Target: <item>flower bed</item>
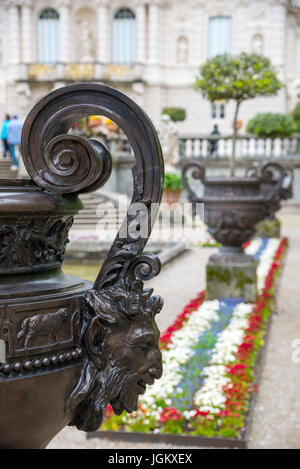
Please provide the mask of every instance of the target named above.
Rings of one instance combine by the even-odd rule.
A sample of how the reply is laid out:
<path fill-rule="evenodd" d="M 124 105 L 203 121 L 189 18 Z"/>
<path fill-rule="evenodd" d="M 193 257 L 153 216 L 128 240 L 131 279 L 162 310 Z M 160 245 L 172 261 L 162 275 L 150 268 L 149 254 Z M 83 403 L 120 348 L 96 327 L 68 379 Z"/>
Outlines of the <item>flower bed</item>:
<path fill-rule="evenodd" d="M 256 239 L 247 244 L 245 248 L 246 252 L 253 255 L 258 261 L 257 271 L 259 296 L 257 303 L 252 304 L 230 299 L 205 301 L 205 292 L 202 292 L 184 308 L 175 321 L 161 336 L 160 343 L 163 357 L 164 371 L 163 377 L 147 390 L 141 398 L 138 411 L 128 415 L 115 416 L 110 406 L 105 411 L 106 419 L 102 426 L 102 430 L 189 435 L 240 439 L 245 428 L 251 397 L 256 391 L 255 367 L 260 349 L 264 343 L 264 337 L 269 318 L 274 309 L 275 282 L 287 244 L 287 239 Z"/>

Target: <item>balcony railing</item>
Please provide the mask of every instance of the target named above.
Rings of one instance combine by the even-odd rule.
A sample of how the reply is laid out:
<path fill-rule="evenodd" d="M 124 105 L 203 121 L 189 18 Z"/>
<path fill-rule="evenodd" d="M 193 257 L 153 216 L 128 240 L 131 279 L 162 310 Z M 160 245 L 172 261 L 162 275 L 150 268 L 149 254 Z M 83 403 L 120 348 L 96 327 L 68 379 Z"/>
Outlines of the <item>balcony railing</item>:
<path fill-rule="evenodd" d="M 288 138 L 257 138 L 246 135 L 237 137 L 236 148 L 236 159 L 244 159 L 246 158 L 255 160 L 266 159 L 291 159 L 300 158 L 300 133 Z M 231 157 L 232 153 L 232 143 L 233 141 L 232 136 L 197 135 L 199 136 L 183 136 L 178 139 L 178 144 L 179 154 L 181 159 L 227 159 Z"/>

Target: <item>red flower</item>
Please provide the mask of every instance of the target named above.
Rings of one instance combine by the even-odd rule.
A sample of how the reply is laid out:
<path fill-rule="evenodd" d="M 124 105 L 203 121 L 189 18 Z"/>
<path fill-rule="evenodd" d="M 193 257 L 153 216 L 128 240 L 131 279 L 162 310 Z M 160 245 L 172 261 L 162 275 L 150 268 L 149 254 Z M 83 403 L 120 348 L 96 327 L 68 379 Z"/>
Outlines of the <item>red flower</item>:
<path fill-rule="evenodd" d="M 253 344 L 245 342 L 243 342 L 239 347 L 238 351 L 239 349 L 239 351 L 242 350 L 248 351 L 252 349 L 253 348 Z"/>
<path fill-rule="evenodd" d="M 195 412 L 194 417 L 195 418 L 199 416 L 204 417 L 205 417 L 210 413 L 207 411 L 200 411 L 198 408 Z"/>
<path fill-rule="evenodd" d="M 104 412 L 104 414 L 106 418 L 110 418 L 114 416 L 114 412 L 112 406 L 109 404 L 108 404 Z"/>
<path fill-rule="evenodd" d="M 205 298 L 205 292 L 203 291 L 184 308 L 183 312 L 178 315 L 175 320 L 173 324 L 169 327 L 167 329 L 161 336 L 160 341 L 160 349 L 168 349 L 168 344 L 172 342 L 172 334 L 176 331 L 183 327 L 184 323 L 188 316 L 200 306 L 203 302 Z"/>
<path fill-rule="evenodd" d="M 228 410 L 222 410 L 216 414 L 218 415 L 216 416 L 224 417 L 228 417 L 232 416 L 232 413 Z"/>
<path fill-rule="evenodd" d="M 273 262 L 267 275 L 263 291 L 258 301 L 254 306 L 249 318 L 249 323 L 244 336 L 243 341 L 235 355 L 238 363 L 227 366 L 228 374 L 232 375 L 232 381 L 223 387 L 226 409 L 219 412 L 219 416 L 223 417 L 230 416 L 239 417 L 246 411 L 246 403 L 249 398 L 249 394 L 257 391 L 257 386 L 247 374 L 246 370 L 251 364 L 250 359 L 257 333 L 261 330 L 265 311 L 270 308 L 270 301 L 274 295 L 274 285 L 275 275 L 281 264 L 280 261 L 287 243 L 286 237 L 281 242 L 274 256 Z M 238 409 L 239 413 L 236 412 Z"/>
<path fill-rule="evenodd" d="M 159 420 L 160 423 L 165 423 L 170 420 L 176 421 L 181 419 L 182 417 L 182 415 L 174 408 L 167 408 L 163 410 L 160 415 Z"/>
<path fill-rule="evenodd" d="M 228 372 L 233 375 L 240 374 L 240 372 L 244 370 L 247 367 L 244 364 L 238 363 L 232 366 L 228 364 L 226 368 L 230 371 Z"/>

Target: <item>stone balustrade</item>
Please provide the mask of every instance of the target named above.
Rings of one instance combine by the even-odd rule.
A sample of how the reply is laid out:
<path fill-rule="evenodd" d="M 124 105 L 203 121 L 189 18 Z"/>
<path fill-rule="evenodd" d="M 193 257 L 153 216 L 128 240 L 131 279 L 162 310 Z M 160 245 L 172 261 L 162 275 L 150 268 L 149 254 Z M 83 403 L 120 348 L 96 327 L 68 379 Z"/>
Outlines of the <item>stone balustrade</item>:
<path fill-rule="evenodd" d="M 266 159 L 300 159 L 300 133 L 288 138 L 257 138 L 247 135 L 237 136 L 236 153 L 236 158 L 240 160 L 245 159 L 261 160 Z M 225 160 L 230 158 L 232 154 L 232 136 L 224 136 L 202 135 L 195 136 L 191 135 L 189 136 L 183 136 L 178 139 L 179 153 L 181 159 L 202 159 L 206 160 L 215 159 Z"/>

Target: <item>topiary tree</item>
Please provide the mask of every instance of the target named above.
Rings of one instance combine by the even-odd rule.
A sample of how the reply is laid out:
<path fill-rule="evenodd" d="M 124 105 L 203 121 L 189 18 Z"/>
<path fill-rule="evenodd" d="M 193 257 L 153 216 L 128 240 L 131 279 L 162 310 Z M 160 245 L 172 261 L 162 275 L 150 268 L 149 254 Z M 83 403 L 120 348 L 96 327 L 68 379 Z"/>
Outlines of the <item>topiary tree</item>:
<path fill-rule="evenodd" d="M 300 132 L 300 103 L 297 103 L 291 114 L 291 116 L 295 122 L 297 128 L 297 132 Z"/>
<path fill-rule="evenodd" d="M 297 131 L 297 127 L 292 117 L 288 115 L 277 113 L 261 113 L 258 114 L 248 122 L 246 130 L 247 132 L 256 136 L 257 137 L 264 138 L 268 137 L 273 139 L 277 137 L 287 137 L 293 134 Z"/>
<path fill-rule="evenodd" d="M 259 55 L 242 53 L 238 56 L 234 57 L 227 54 L 220 55 L 206 61 L 200 68 L 200 74 L 197 78 L 195 84 L 195 90 L 200 89 L 204 97 L 211 101 L 222 100 L 233 100 L 236 102 L 233 126 L 233 144 L 231 166 L 231 174 L 234 176 L 237 128 L 236 124 L 241 103 L 246 100 L 259 96 L 276 94 L 283 85 L 278 79 L 269 59 Z"/>
<path fill-rule="evenodd" d="M 162 114 L 166 114 L 170 116 L 171 120 L 174 122 L 180 121 L 184 121 L 186 118 L 186 111 L 184 108 L 176 107 L 166 107 L 162 109 Z"/>

